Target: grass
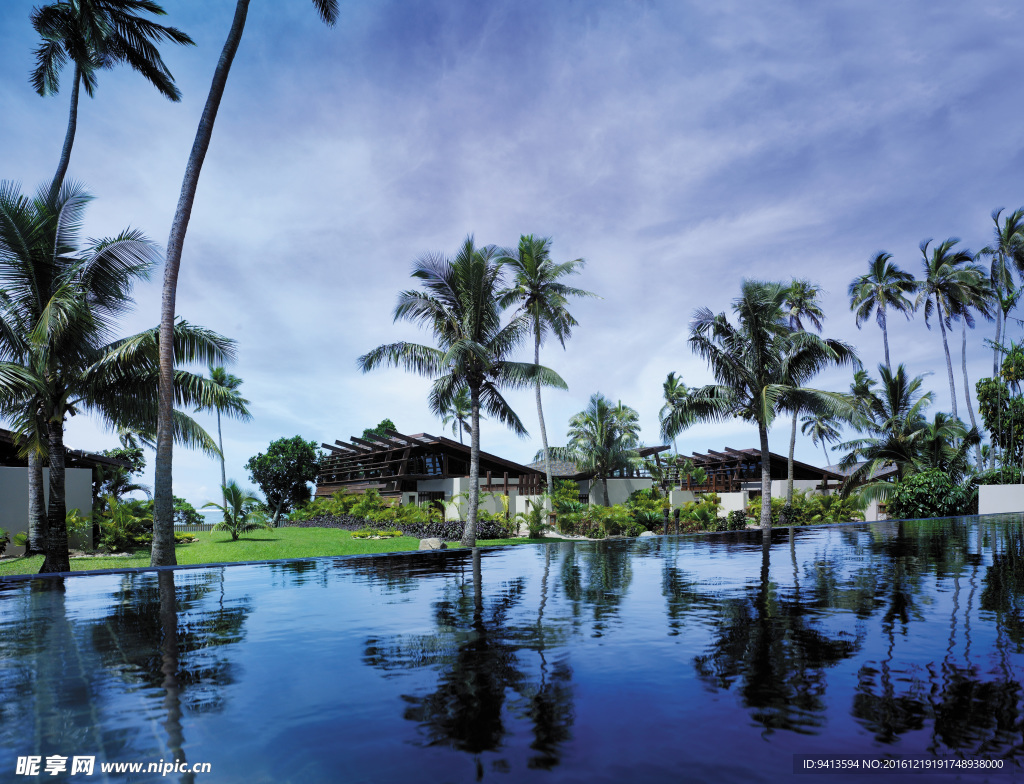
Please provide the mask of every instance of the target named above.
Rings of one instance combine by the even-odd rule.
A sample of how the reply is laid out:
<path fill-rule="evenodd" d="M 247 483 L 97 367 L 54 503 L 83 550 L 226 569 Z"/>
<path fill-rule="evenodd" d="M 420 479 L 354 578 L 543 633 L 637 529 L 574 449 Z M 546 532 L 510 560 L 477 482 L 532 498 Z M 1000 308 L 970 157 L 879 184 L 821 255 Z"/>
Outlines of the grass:
<path fill-rule="evenodd" d="M 270 560 L 409 551 L 419 549 L 419 539 L 412 537 L 398 537 L 378 540 L 353 539 L 349 531 L 326 528 L 277 528 L 243 534 L 239 540 L 232 541 L 229 533 L 220 531 L 198 532 L 196 543 L 176 545 L 176 558 L 179 565 Z M 149 567 L 150 555 L 147 547 L 127 557 L 76 558 L 71 560 L 71 571 Z M 0 576 L 38 573 L 43 561 L 43 555 L 0 561 Z M 479 540 L 478 545 L 483 546 L 522 544 L 537 540 L 513 539 Z"/>

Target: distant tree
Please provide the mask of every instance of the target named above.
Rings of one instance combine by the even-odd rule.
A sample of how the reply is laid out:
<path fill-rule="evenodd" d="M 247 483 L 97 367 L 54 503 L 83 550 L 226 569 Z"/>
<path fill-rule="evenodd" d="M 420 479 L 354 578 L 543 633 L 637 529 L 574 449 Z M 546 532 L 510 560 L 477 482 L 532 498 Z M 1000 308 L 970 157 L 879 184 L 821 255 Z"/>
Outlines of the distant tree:
<path fill-rule="evenodd" d="M 222 366 L 210 366 L 210 382 L 225 391 L 228 397 L 228 401 L 216 407 L 218 443 L 222 473 L 222 486 L 227 486 L 226 471 L 226 463 L 224 454 L 221 421 L 222 412 L 235 417 L 243 421 L 251 421 L 251 415 L 246 407 L 249 401 L 242 397 L 238 390 L 242 383 L 242 379 L 230 373 Z M 225 504 L 228 499 L 224 498 Z"/>
<path fill-rule="evenodd" d="M 993 349 L 993 377 L 997 376 L 999 371 L 998 347 L 1002 338 L 1003 325 L 1007 314 L 1016 303 L 1021 293 L 1013 287 L 1012 269 L 1016 268 L 1020 272 L 1024 273 L 1024 208 L 1020 208 L 1001 219 L 1003 207 L 993 211 L 991 216 L 994 224 L 993 243 L 979 251 L 978 256 L 987 255 L 992 259 L 989 274 L 989 282 L 998 305 L 995 309 L 996 331 Z"/>
<path fill-rule="evenodd" d="M 373 428 L 364 429 L 362 436 L 365 439 L 372 440 L 374 435 L 385 436 L 388 430 L 397 432 L 397 428 L 393 421 L 388 418 L 385 418 Z"/>
<path fill-rule="evenodd" d="M 836 418 L 820 414 L 804 415 L 801 421 L 801 433 L 811 438 L 812 444 L 817 445 L 820 441 L 825 458 L 824 466 L 830 465 L 826 444 L 838 441 L 840 436 L 839 423 Z"/>
<path fill-rule="evenodd" d="M 887 312 L 891 310 L 904 314 L 908 320 L 914 311 L 914 306 L 907 296 L 915 291 L 917 285 L 912 274 L 903 271 L 895 263 L 891 263 L 892 255 L 885 252 L 879 252 L 871 261 L 869 272 L 856 278 L 849 286 L 850 307 L 856 314 L 856 323 L 858 330 L 874 311 L 877 324 L 882 330 L 886 366 L 891 369 L 887 331 Z"/>
<path fill-rule="evenodd" d="M 672 440 L 674 454 L 678 451 L 676 445 L 676 437 L 693 423 L 685 415 L 685 409 L 683 405 L 691 391 L 679 376 L 674 372 L 669 372 L 663 384 L 663 398 L 665 402 L 659 412 L 660 434 L 662 438 Z"/>
<path fill-rule="evenodd" d="M 214 526 L 214 530 L 225 530 L 229 532 L 233 541 L 237 541 L 240 534 L 267 527 L 265 520 L 259 510 L 260 500 L 252 493 L 242 490 L 236 482 L 232 481 L 222 487 L 222 496 L 227 500 L 222 504 L 211 502 L 204 504 L 203 508 L 215 508 L 221 511 L 224 518 Z"/>
<path fill-rule="evenodd" d="M 472 428 L 469 421 L 472 413 L 470 394 L 467 387 L 463 387 L 454 395 L 445 410 L 441 412 L 442 425 L 446 427 L 451 425 L 453 435 L 458 434 L 460 443 L 463 443 L 463 433 L 472 434 Z M 485 417 L 481 414 L 477 414 L 482 421 Z"/>
<path fill-rule="evenodd" d="M 250 473 L 250 479 L 257 484 L 265 495 L 269 508 L 273 510 L 272 525 L 277 526 L 281 513 L 287 513 L 297 505 L 309 500 L 311 494 L 307 483 L 315 481 L 322 456 L 314 441 L 306 441 L 297 435 L 291 438 L 281 438 L 271 443 L 266 453 L 260 453 L 248 460 L 245 467 Z"/>

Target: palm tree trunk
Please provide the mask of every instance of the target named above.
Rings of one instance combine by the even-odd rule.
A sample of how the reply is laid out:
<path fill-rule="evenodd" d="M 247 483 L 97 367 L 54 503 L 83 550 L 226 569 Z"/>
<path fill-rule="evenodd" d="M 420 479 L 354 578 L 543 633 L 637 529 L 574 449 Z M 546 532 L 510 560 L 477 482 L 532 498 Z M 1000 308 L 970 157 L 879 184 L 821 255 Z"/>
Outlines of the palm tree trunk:
<path fill-rule="evenodd" d="M 762 479 L 761 483 L 762 497 L 761 505 L 760 526 L 764 531 L 770 531 L 772 526 L 771 517 L 771 491 L 770 458 L 767 427 L 759 423 L 758 427 L 760 440 L 761 461 L 762 465 L 761 469 Z"/>
<path fill-rule="evenodd" d="M 552 472 L 548 444 L 546 434 L 546 429 L 543 415 L 541 397 L 541 386 L 539 376 L 535 383 L 535 391 L 540 431 L 542 440 L 542 445 L 544 456 L 545 468 L 547 487 L 547 492 L 551 497 L 554 493 Z M 539 366 L 539 353 L 540 337 L 539 332 L 535 331 L 535 365 Z"/>
<path fill-rule="evenodd" d="M 68 536 L 66 521 L 65 477 L 63 434 L 63 422 L 49 421 L 47 425 L 49 460 L 49 499 L 47 525 L 46 553 L 40 573 L 70 572 Z"/>
<path fill-rule="evenodd" d="M 936 296 L 936 301 L 939 324 L 947 363 L 948 377 L 950 388 L 952 411 L 952 415 L 954 419 L 958 418 L 954 378 L 950 354 L 945 330 L 941 305 Z"/>
<path fill-rule="evenodd" d="M 977 429 L 977 424 L 971 400 L 966 355 L 966 318 L 962 318 L 962 366 L 965 388 L 965 393 L 968 411 L 971 423 L 973 428 Z M 979 471 L 984 468 L 981 453 L 981 448 L 980 443 L 975 446 L 976 463 Z"/>
<path fill-rule="evenodd" d="M 154 492 L 154 529 L 151 566 L 176 565 L 173 535 L 173 487 L 172 464 L 173 442 L 173 383 L 174 363 L 173 332 L 176 304 L 176 288 L 183 246 L 202 166 L 211 140 L 213 128 L 230 69 L 244 30 L 249 0 L 237 0 L 233 21 L 219 59 L 185 172 L 181 190 L 168 242 L 162 295 L 159 348 L 160 370 L 158 421 Z"/>
<path fill-rule="evenodd" d="M 227 486 L 226 477 L 226 471 L 222 437 L 221 420 L 221 414 L 219 408 L 217 414 L 218 436 L 218 445 L 221 453 L 220 458 L 222 473 L 222 480 L 221 484 L 222 488 L 222 496 L 224 500 L 225 507 L 227 503 L 226 491 L 223 489 Z M 275 515 L 275 525 L 276 523 L 277 515 Z"/>
<path fill-rule="evenodd" d="M 610 507 L 610 501 L 607 476 L 605 475 L 601 476 L 602 481 L 604 500 L 604 507 Z"/>
<path fill-rule="evenodd" d="M 471 446 L 468 507 L 467 518 L 461 543 L 464 547 L 476 547 L 476 528 L 479 505 L 479 478 L 480 446 L 479 429 L 480 393 L 479 384 L 470 385 L 471 405 Z"/>
<path fill-rule="evenodd" d="M 43 482 L 42 457 L 34 450 L 30 450 L 27 457 L 28 461 L 28 540 L 25 555 L 45 553 L 46 549 L 46 514 Z"/>
<path fill-rule="evenodd" d="M 889 350 L 889 346 L 887 336 L 887 322 L 884 304 L 879 307 L 879 317 L 883 334 L 883 341 L 886 367 L 891 374 L 891 368 Z"/>
<path fill-rule="evenodd" d="M 825 457 L 825 463 L 823 464 L 823 468 L 830 465 L 829 460 L 827 449 L 827 445 L 824 439 L 822 439 L 823 453 Z"/>
<path fill-rule="evenodd" d="M 997 304 L 996 311 L 996 325 L 995 340 L 993 348 L 993 367 L 992 378 L 998 378 L 999 374 L 999 364 L 998 360 L 999 352 L 998 346 L 1001 338 L 1002 316 L 1002 303 L 1001 286 L 996 291 Z"/>
<path fill-rule="evenodd" d="M 81 77 L 81 67 L 76 63 L 71 93 L 68 125 L 59 163 L 50 188 L 50 200 L 55 199 L 63 184 L 69 165 L 71 153 L 76 133 L 79 96 Z"/>
<path fill-rule="evenodd" d="M 787 465 L 787 485 L 786 504 L 790 506 L 792 502 L 794 479 L 794 461 L 795 445 L 797 433 L 797 411 L 793 415 L 791 437 Z"/>

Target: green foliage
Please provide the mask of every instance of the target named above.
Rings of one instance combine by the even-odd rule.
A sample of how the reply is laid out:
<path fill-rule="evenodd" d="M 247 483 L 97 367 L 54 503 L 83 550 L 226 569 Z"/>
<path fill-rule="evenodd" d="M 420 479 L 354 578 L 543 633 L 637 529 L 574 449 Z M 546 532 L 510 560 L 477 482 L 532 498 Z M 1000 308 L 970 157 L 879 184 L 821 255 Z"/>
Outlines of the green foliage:
<path fill-rule="evenodd" d="M 99 521 L 100 538 L 98 543 L 99 547 L 110 552 L 127 552 L 144 546 L 152 540 L 152 503 L 140 502 L 141 503 L 123 502 L 111 498 L 103 515 Z"/>
<path fill-rule="evenodd" d="M 119 460 L 128 464 L 125 470 L 132 475 L 136 475 L 140 474 L 145 470 L 146 462 L 144 451 L 141 446 L 123 446 L 102 451 L 102 454 L 108 457 Z"/>
<path fill-rule="evenodd" d="M 980 415 L 993 443 L 1001 449 L 1003 465 L 1020 465 L 1024 451 L 1024 398 L 1011 392 L 1009 385 L 1002 379 L 982 378 L 977 382 L 976 387 Z M 1013 379 L 1017 371 L 1017 365 L 1008 368 L 1009 357 L 1003 364 L 1004 372 Z"/>
<path fill-rule="evenodd" d="M 1024 477 L 1020 468 L 1013 466 L 1005 466 L 1007 467 L 993 469 L 976 474 L 970 481 L 975 485 L 985 485 L 1018 484 L 1024 483 Z"/>
<path fill-rule="evenodd" d="M 888 499 L 887 511 L 889 519 L 907 519 L 970 515 L 978 513 L 978 487 L 972 483 L 956 485 L 952 483 L 946 473 L 936 470 L 929 470 L 911 476 L 897 482 Z"/>
<path fill-rule="evenodd" d="M 214 526 L 214 530 L 225 530 L 229 532 L 233 541 L 237 541 L 240 534 L 268 527 L 268 523 L 261 508 L 260 500 L 254 495 L 243 490 L 232 480 L 226 485 L 221 486 L 225 504 L 209 502 L 202 508 L 217 508 L 223 513 L 223 520 Z"/>
<path fill-rule="evenodd" d="M 536 501 L 531 499 L 527 501 L 527 511 L 518 513 L 515 519 L 523 522 L 527 525 L 529 538 L 534 539 L 541 538 L 546 530 L 551 528 L 547 521 L 547 512 L 543 500 Z"/>
<path fill-rule="evenodd" d="M 7 547 L 11 541 L 9 532 L 4 529 L 0 529 L 0 557 L 4 556 L 6 552 Z"/>
<path fill-rule="evenodd" d="M 807 492 L 795 490 L 793 494 L 791 509 L 789 515 L 789 525 L 806 525 L 810 523 L 813 514 Z M 785 498 L 771 498 L 771 517 L 773 526 L 779 524 L 780 516 L 786 504 Z M 747 507 L 747 514 L 755 519 L 759 518 L 762 505 L 762 499 L 758 497 L 750 500 Z"/>
<path fill-rule="evenodd" d="M 28 543 L 28 534 L 25 532 L 20 532 L 14 535 L 12 543 L 18 547 L 27 547 Z"/>
<path fill-rule="evenodd" d="M 372 440 L 374 436 L 386 436 L 388 429 L 397 433 L 397 428 L 392 420 L 385 418 L 373 428 L 363 429 L 362 438 Z"/>
<path fill-rule="evenodd" d="M 203 517 L 189 502 L 182 498 L 178 497 L 173 497 L 174 505 L 174 525 L 189 525 L 187 526 L 203 525 L 204 521 Z"/>
<path fill-rule="evenodd" d="M 743 530 L 747 527 L 748 516 L 746 510 L 731 510 L 726 517 L 726 530 L 732 531 L 737 530 Z"/>
<path fill-rule="evenodd" d="M 403 532 L 399 530 L 379 530 L 366 528 L 352 533 L 351 536 L 355 539 L 367 539 L 374 538 L 385 539 L 403 536 Z"/>
<path fill-rule="evenodd" d="M 582 536 L 598 539 L 617 535 L 636 536 L 646 530 L 646 526 L 637 521 L 629 508 L 621 504 L 608 507 L 593 505 L 588 505 L 581 511 L 561 515 L 557 519 L 558 530 L 563 534 Z"/>
<path fill-rule="evenodd" d="M 268 506 L 274 510 L 275 522 L 278 516 L 309 500 L 310 492 L 307 483 L 315 481 L 322 457 L 314 441 L 305 441 L 297 435 L 291 438 L 281 438 L 271 443 L 266 453 L 260 453 L 248 460 L 245 467 L 250 473 L 250 479 L 258 485 L 266 497 Z"/>

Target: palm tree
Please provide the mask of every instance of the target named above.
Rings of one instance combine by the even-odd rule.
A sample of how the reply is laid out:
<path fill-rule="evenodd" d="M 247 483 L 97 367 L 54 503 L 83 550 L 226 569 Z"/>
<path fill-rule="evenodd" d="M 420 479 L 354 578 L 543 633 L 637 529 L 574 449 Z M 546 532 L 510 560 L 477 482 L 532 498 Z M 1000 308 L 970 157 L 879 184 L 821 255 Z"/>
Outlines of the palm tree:
<path fill-rule="evenodd" d="M 674 371 L 668 374 L 663 385 L 663 394 L 665 402 L 659 413 L 659 421 L 661 426 L 660 437 L 673 440 L 673 452 L 678 453 L 675 440 L 677 436 L 692 424 L 685 416 L 684 404 L 690 393 L 690 389 Z"/>
<path fill-rule="evenodd" d="M 174 395 L 175 358 L 171 339 L 176 317 L 176 288 L 183 247 L 201 170 L 212 136 L 212 132 L 231 66 L 243 33 L 250 0 L 236 0 L 234 18 L 219 59 L 185 170 L 181 189 L 167 245 L 161 303 L 160 336 L 160 397 L 155 474 L 153 565 L 172 565 L 176 563 L 173 536 L 173 495 L 172 478 Z M 338 0 L 312 0 L 324 23 L 332 25 L 336 22 L 339 10 Z"/>
<path fill-rule="evenodd" d="M 878 252 L 871 261 L 869 272 L 856 278 L 849 286 L 850 307 L 856 314 L 856 323 L 858 328 L 875 312 L 876 321 L 882 331 L 886 366 L 891 368 L 887 335 L 887 325 L 886 314 L 889 309 L 902 313 L 909 319 L 914 310 L 913 303 L 906 297 L 915 291 L 917 285 L 912 274 L 903 271 L 895 263 L 891 263 L 892 255 L 885 252 Z"/>
<path fill-rule="evenodd" d="M 232 481 L 221 486 L 224 503 L 207 502 L 202 508 L 215 508 L 221 511 L 223 515 L 223 520 L 214 526 L 214 530 L 225 530 L 230 533 L 232 541 L 237 541 L 240 534 L 269 527 L 258 511 L 260 499 L 251 492 L 242 490 L 236 482 Z"/>
<path fill-rule="evenodd" d="M 915 304 L 915 310 L 923 306 L 926 325 L 930 328 L 929 319 L 934 311 L 939 323 L 947 364 L 953 418 L 958 418 L 954 378 L 946 333 L 952 318 L 960 314 L 967 305 L 981 300 L 985 276 L 980 266 L 971 263 L 973 258 L 969 251 L 953 249 L 960 240 L 950 237 L 929 252 L 930 239 L 920 244 L 923 258 L 923 276 L 919 284 L 919 291 Z"/>
<path fill-rule="evenodd" d="M 980 443 L 980 434 L 975 426 L 968 430 L 964 423 L 942 412 L 935 412 L 932 422 L 927 422 L 922 429 L 919 440 L 919 455 L 914 467 L 917 471 L 938 470 L 946 474 L 955 485 L 961 483 L 970 471 L 968 452 L 971 447 L 977 447 Z M 979 448 L 978 453 L 979 462 L 981 457 Z"/>
<path fill-rule="evenodd" d="M 131 305 L 131 285 L 147 276 L 159 257 L 155 245 L 134 229 L 80 248 L 79 236 L 84 209 L 90 198 L 76 185 L 66 184 L 54 200 L 44 186 L 33 201 L 22 196 L 14 185 L 0 182 L 0 288 L 5 292 L 0 307 L 0 415 L 12 421 L 13 429 L 38 452 L 44 439 L 50 464 L 50 488 L 44 572 L 69 570 L 64 485 L 64 420 L 80 411 L 94 411 L 109 428 L 125 427 L 143 433 L 153 430 L 156 421 L 157 335 L 155 330 L 111 342 L 117 318 Z M 232 356 L 232 342 L 204 329 L 180 321 L 173 336 L 179 356 L 221 361 Z M 224 398 L 197 376 L 178 370 L 175 380 L 175 394 L 181 404 L 208 409 Z M 192 419 L 176 411 L 172 431 L 177 441 L 217 451 L 215 443 Z"/>
<path fill-rule="evenodd" d="M 242 397 L 238 391 L 243 379 L 227 372 L 223 366 L 211 366 L 209 370 L 211 383 L 227 391 L 231 396 L 233 403 L 230 407 L 216 408 L 217 420 L 218 444 L 222 474 L 222 487 L 227 485 L 225 462 L 223 447 L 221 420 L 222 410 L 235 416 L 243 421 L 251 421 L 251 415 L 245 406 L 249 401 Z M 228 501 L 225 496 L 224 503 Z"/>
<path fill-rule="evenodd" d="M 798 406 L 813 413 L 837 415 L 849 409 L 849 403 L 843 395 L 795 386 L 793 379 L 811 378 L 824 365 L 854 360 L 855 355 L 850 347 L 840 341 L 823 339 L 809 332 L 792 332 L 785 320 L 784 306 L 788 287 L 784 284 L 744 280 L 741 295 L 732 305 L 740 323 L 734 327 L 723 312 L 715 316 L 708 308 L 698 309 L 691 323 L 689 343 L 692 350 L 707 361 L 718 383 L 693 390 L 685 407 L 689 416 L 698 421 L 715 421 L 737 416 L 758 426 L 762 459 L 762 493 L 761 528 L 771 529 L 771 486 L 768 431 L 778 413 Z"/>
<path fill-rule="evenodd" d="M 576 465 L 578 470 L 594 473 L 594 480 L 602 483 L 605 507 L 610 505 L 607 480 L 614 471 L 641 464 L 637 449 L 639 445 L 639 417 L 636 411 L 620 402 L 616 405 L 600 393 L 595 393 L 590 398 L 587 408 L 570 418 L 567 447 L 551 447 L 550 453 L 554 459 L 570 461 Z"/>
<path fill-rule="evenodd" d="M 967 327 L 974 328 L 974 320 L 971 310 L 975 310 L 986 319 L 992 320 L 991 310 L 994 304 L 997 312 L 1002 309 L 993 301 L 997 296 L 986 278 L 979 274 L 974 285 L 967 285 L 964 289 L 964 299 L 960 302 L 956 316 L 961 321 L 962 339 L 962 370 L 964 381 L 965 396 L 969 417 L 974 431 L 978 430 L 970 392 L 971 387 L 967 369 Z M 975 446 L 977 465 L 982 466 L 982 459 L 979 441 Z"/>
<path fill-rule="evenodd" d="M 825 458 L 824 467 L 830 464 L 827 448 L 827 444 L 836 442 L 840 439 L 839 423 L 836 418 L 818 414 L 804 415 L 801 421 L 801 433 L 806 436 L 810 436 L 813 445 L 821 444 Z"/>
<path fill-rule="evenodd" d="M 471 402 L 468 388 L 462 388 L 453 396 L 450 407 L 442 415 L 442 424 L 446 427 L 451 424 L 453 435 L 458 434 L 460 443 L 463 443 L 463 432 L 472 433 L 472 429 L 468 421 L 471 415 Z M 485 419 L 481 414 L 480 418 Z"/>
<path fill-rule="evenodd" d="M 55 198 L 62 185 L 68 168 L 76 131 L 80 87 L 84 86 L 87 94 L 93 98 L 97 83 L 97 71 L 125 63 L 143 76 L 170 100 L 177 102 L 181 96 L 155 45 L 166 40 L 182 45 L 193 45 L 192 38 L 175 28 L 162 26 L 137 13 L 142 12 L 158 16 L 166 15 L 161 6 L 151 0 L 63 0 L 33 10 L 30 21 L 42 40 L 35 53 L 37 63 L 31 74 L 31 82 L 38 95 L 51 95 L 59 92 L 59 73 L 70 60 L 74 68 L 68 125 L 59 163 L 51 185 L 51 196 Z"/>
<path fill-rule="evenodd" d="M 1002 338 L 1003 324 L 1007 313 L 1015 304 L 1019 294 L 1014 290 L 1011 266 L 1024 273 L 1024 208 L 1020 208 L 1009 214 L 1000 222 L 1003 207 L 993 211 L 991 216 L 994 224 L 993 244 L 981 250 L 978 255 L 989 255 L 992 260 L 989 273 L 989 282 L 1001 306 L 996 309 L 996 327 L 995 344 L 993 348 L 993 378 L 999 375 L 999 345 Z M 1016 294 L 1006 302 L 1006 292 Z"/>
<path fill-rule="evenodd" d="M 563 348 L 577 322 L 566 308 L 569 297 L 597 297 L 591 292 L 567 286 L 559 279 L 578 274 L 585 264 L 583 258 L 556 264 L 550 257 L 551 238 L 539 238 L 532 235 L 522 235 L 517 249 L 504 250 L 498 262 L 511 268 L 513 272 L 512 288 L 503 297 L 502 306 L 518 303 L 521 309 L 530 316 L 534 341 L 534 363 L 538 365 L 540 347 L 549 333 L 555 337 Z M 553 496 L 554 488 L 541 397 L 539 377 L 535 384 L 535 393 L 545 467 L 548 494 Z"/>
<path fill-rule="evenodd" d="M 425 291 L 408 290 L 400 293 L 393 319 L 411 321 L 432 330 L 438 347 L 402 342 L 380 346 L 357 359 L 363 373 L 383 365 L 398 367 L 434 379 L 429 399 L 430 410 L 438 416 L 449 409 L 461 388 L 469 389 L 471 440 L 468 510 L 462 545 L 475 547 L 477 514 L 479 504 L 480 408 L 522 437 L 527 433 L 519 418 L 502 396 L 502 389 L 523 389 L 539 378 L 542 384 L 565 389 L 565 383 L 554 371 L 539 365 L 511 361 L 507 358 L 528 335 L 532 325 L 529 314 L 520 312 L 503 326 L 501 300 L 504 287 L 500 265 L 496 263 L 497 250 L 494 246 L 476 247 L 470 235 L 452 260 L 438 254 L 427 254 L 416 261 L 412 276 L 421 281 Z"/>

